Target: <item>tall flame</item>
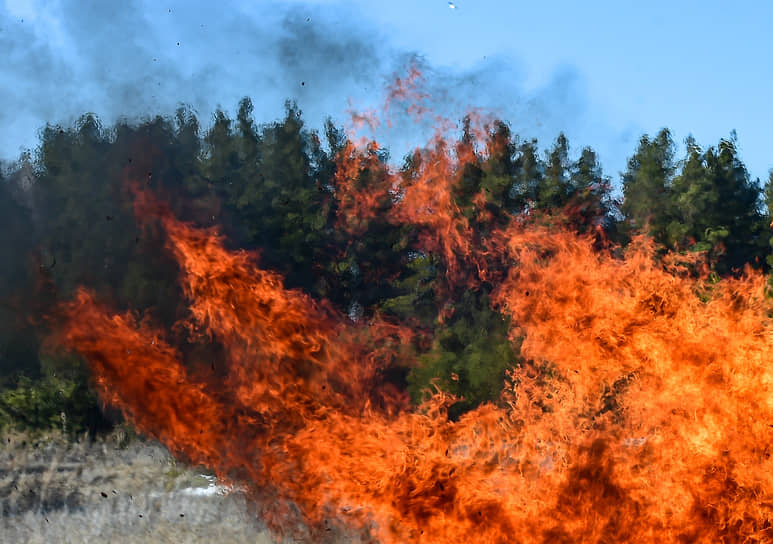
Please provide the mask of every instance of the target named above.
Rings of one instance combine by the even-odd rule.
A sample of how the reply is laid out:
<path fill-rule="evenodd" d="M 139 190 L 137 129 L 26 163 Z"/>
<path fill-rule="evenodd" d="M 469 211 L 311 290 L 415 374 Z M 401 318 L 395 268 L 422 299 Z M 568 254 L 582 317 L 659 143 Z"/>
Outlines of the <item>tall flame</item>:
<path fill-rule="evenodd" d="M 280 275 L 260 268 L 249 253 L 227 251 L 216 232 L 199 230 L 157 210 L 181 270 L 181 284 L 190 303 L 190 318 L 182 324 L 197 334 L 208 335 L 226 347 L 230 367 L 225 379 L 188 372 L 179 351 L 168 343 L 163 332 L 129 315 L 113 315 L 84 290 L 63 307 L 68 317 L 61 340 L 88 358 L 103 399 L 120 407 L 139 428 L 164 442 L 176 454 L 212 468 L 223 478 L 242 483 L 264 506 L 263 517 L 280 533 L 294 515 L 316 528 L 335 522 L 381 542 L 773 542 L 773 462 L 770 457 L 773 428 L 773 324 L 763 276 L 753 271 L 715 284 L 687 272 L 686 263 L 657 257 L 651 240 L 637 239 L 624 250 L 598 247 L 597 239 L 531 221 L 503 226 L 484 239 L 474 239 L 470 222 L 451 195 L 462 170 L 474 157 L 463 151 L 450 152 L 439 138 L 409 181 L 387 171 L 381 196 L 389 201 L 383 208 L 360 192 L 353 181 L 368 157 L 352 146 L 343 150 L 339 178 L 342 221 L 351 228 L 382 210 L 393 221 L 420 225 L 422 247 L 443 257 L 450 280 L 475 284 L 465 271 L 473 267 L 481 277 L 499 277 L 491 303 L 510 319 L 526 363 L 512 370 L 498 405 L 486 404 L 452 422 L 445 411 L 454 400 L 440 391 L 416 409 L 411 409 L 404 394 L 381 385 L 380 372 L 407 351 L 414 334 L 408 327 L 382 321 L 353 323 L 325 302 L 284 287 Z M 138 193 L 139 210 L 149 210 L 148 195 Z"/>

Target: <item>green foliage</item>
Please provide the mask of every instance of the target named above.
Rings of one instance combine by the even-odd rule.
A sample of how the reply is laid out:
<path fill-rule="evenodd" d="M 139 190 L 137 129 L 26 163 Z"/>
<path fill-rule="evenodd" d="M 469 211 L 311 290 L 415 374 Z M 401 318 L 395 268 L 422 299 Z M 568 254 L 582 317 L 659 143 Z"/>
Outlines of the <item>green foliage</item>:
<path fill-rule="evenodd" d="M 722 139 L 717 147 L 711 147 L 703 151 L 692 138 L 688 138 L 686 158 L 678 165 L 674 163 L 674 145 L 668 131 L 664 129 L 652 140 L 644 136 L 623 177 L 623 189 L 625 198 L 621 207 L 628 227 L 634 230 L 643 230 L 668 249 L 706 252 L 715 271 L 725 274 L 742 269 L 747 263 L 754 266 L 763 264 L 769 238 L 765 218 L 760 209 L 761 191 L 758 183 L 751 180 L 745 167 L 738 156 L 734 134 L 728 139 Z"/>
<path fill-rule="evenodd" d="M 585 232 L 590 226 L 609 228 L 614 210 L 614 204 L 611 197 L 611 181 L 604 176 L 595 151 L 589 147 L 582 148 L 580 157 L 571 165 L 570 172 L 571 199 L 568 212 L 576 227 L 581 232 Z"/>
<path fill-rule="evenodd" d="M 573 162 L 569 156 L 569 142 L 563 133 L 558 136 L 551 149 L 546 152 L 545 161 L 538 161 L 534 144 L 527 144 L 521 148 L 521 176 L 526 175 L 524 180 L 514 186 L 521 189 L 523 195 L 530 195 L 526 203 L 526 207 L 550 213 L 563 214 L 570 225 L 579 232 L 585 232 L 594 227 L 609 228 L 613 222 L 614 204 L 611 197 L 611 181 L 603 175 L 596 153 L 589 147 L 583 148 L 579 158 Z"/>
<path fill-rule="evenodd" d="M 678 176 L 674 179 L 671 190 L 671 199 L 674 217 L 666 228 L 668 241 L 675 246 L 684 247 L 694 246 L 694 250 L 707 251 L 714 267 L 722 275 L 742 268 L 744 264 L 760 263 L 766 241 L 763 234 L 764 218 L 760 212 L 760 187 L 751 181 L 745 167 L 739 159 L 734 136 L 730 140 L 722 139 L 716 149 L 712 147 L 704 152 L 691 140 L 687 140 L 688 155 Z"/>
<path fill-rule="evenodd" d="M 222 197 L 231 232 L 248 247 L 260 247 L 264 264 L 283 272 L 289 285 L 311 288 L 314 283 L 313 269 L 325 240 L 329 237 L 330 209 L 327 196 L 316 175 L 315 166 L 329 173 L 328 157 L 320 152 L 318 138 L 304 128 L 299 109 L 289 102 L 284 120 L 257 128 L 251 118 L 252 104 L 247 98 L 241 102 L 235 128 L 224 113 L 218 112 L 213 126 L 205 136 L 206 154 L 201 166 L 203 172 Z M 321 165 L 312 164 L 312 157 L 322 161 Z"/>
<path fill-rule="evenodd" d="M 544 169 L 539 153 L 536 140 L 521 142 L 516 138 L 513 145 L 512 164 L 513 169 L 512 173 L 513 183 L 508 195 L 511 206 L 508 210 L 515 214 L 524 213 L 536 206 Z"/>
<path fill-rule="evenodd" d="M 763 223 L 768 226 L 768 229 L 773 228 L 773 170 L 771 170 L 767 181 L 764 187 L 763 197 L 764 203 L 764 214 Z M 768 253 L 766 260 L 768 266 L 773 267 L 773 236 L 768 235 Z M 771 281 L 773 281 L 773 277 L 772 275 Z"/>
<path fill-rule="evenodd" d="M 426 326 L 432 325 L 438 314 L 437 302 L 435 298 L 435 286 L 434 282 L 437 277 L 438 269 L 437 264 L 431 256 L 416 252 L 409 257 L 405 276 L 396 280 L 391 284 L 400 294 L 384 300 L 380 305 L 380 309 L 387 315 L 392 315 L 404 320 L 412 318 Z"/>
<path fill-rule="evenodd" d="M 667 229 L 672 220 L 674 212 L 669 193 L 676 167 L 674 160 L 674 143 L 668 130 L 663 128 L 653 140 L 645 134 L 640 140 L 637 150 L 629 160 L 626 172 L 622 175 L 622 184 L 624 199 L 621 206 L 621 210 L 625 216 L 628 227 L 640 231 L 645 231 L 661 244 L 668 244 L 670 240 L 667 234 Z"/>
<path fill-rule="evenodd" d="M 141 311 L 155 306 L 166 323 L 173 322 L 180 295 L 174 281 L 178 273 L 170 256 L 164 250 L 161 235 L 136 221 L 127 182 L 138 182 L 160 193 L 173 203 L 189 200 L 171 197 L 181 194 L 183 181 L 189 176 L 196 149 L 188 149 L 191 125 L 181 126 L 177 132 L 169 121 L 157 118 L 134 127 L 122 121 L 112 130 L 105 130 L 94 116 L 84 116 L 71 130 L 48 126 L 44 131 L 39 153 L 37 179 L 33 192 L 34 206 L 42 218 L 38 226 L 43 263 L 56 263 L 46 271 L 59 299 L 68 298 L 78 286 L 86 286 L 119 308 L 133 308 Z M 192 215 L 182 208 L 179 215 L 187 219 Z"/>
<path fill-rule="evenodd" d="M 516 146 L 509 126 L 503 122 L 495 123 L 494 130 L 490 133 L 487 145 L 487 159 L 482 167 L 483 173 L 480 185 L 488 201 L 496 207 L 505 210 L 512 210 L 516 204 L 513 198 L 514 175 L 517 167 L 514 160 L 517 153 Z"/>
<path fill-rule="evenodd" d="M 34 215 L 29 207 L 29 187 L 34 177 L 34 169 L 29 157 L 22 157 L 21 161 L 11 169 L 6 179 L 0 174 L 0 244 L 0 388 L 8 377 L 22 372 L 34 377 L 39 374 L 37 355 L 39 344 L 36 332 L 30 321 L 39 305 L 40 298 L 36 292 L 38 268 L 31 250 L 37 243 Z"/>
<path fill-rule="evenodd" d="M 44 348 L 39 351 L 38 357 L 42 376 L 48 376 L 60 379 L 86 383 L 88 378 L 88 370 L 85 361 L 78 355 L 70 352 L 59 350 L 53 350 Z"/>
<path fill-rule="evenodd" d="M 517 349 L 508 338 L 509 322 L 490 307 L 488 295 L 483 291 L 478 292 L 466 291 L 453 307 L 454 313 L 450 320 L 438 327 L 432 349 L 420 357 L 420 366 L 412 370 L 408 377 L 408 389 L 415 403 L 419 402 L 429 393 L 434 393 L 435 387 L 463 398 L 449 410 L 450 417 L 456 417 L 485 402 L 497 402 L 504 386 L 506 370 L 515 366 L 519 361 Z"/>
<path fill-rule="evenodd" d="M 76 435 L 95 428 L 95 423 L 101 423 L 106 427 L 100 420 L 96 397 L 82 380 L 49 376 L 37 381 L 22 376 L 17 379 L 15 386 L 0 391 L 0 429 L 12 429 L 17 431 L 38 432 L 49 430 L 61 430 L 67 434 Z"/>

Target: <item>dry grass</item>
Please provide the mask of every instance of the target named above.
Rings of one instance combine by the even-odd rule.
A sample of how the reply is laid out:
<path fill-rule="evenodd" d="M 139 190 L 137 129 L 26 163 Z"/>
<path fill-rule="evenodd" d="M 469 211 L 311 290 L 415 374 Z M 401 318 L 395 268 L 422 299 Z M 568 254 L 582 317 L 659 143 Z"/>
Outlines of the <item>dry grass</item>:
<path fill-rule="evenodd" d="M 234 542 L 273 543 L 273 539 L 250 511 L 245 497 L 237 492 L 200 494 L 210 483 L 204 473 L 178 465 L 160 445 L 136 439 L 128 441 L 118 433 L 92 444 L 85 441 L 70 444 L 57 435 L 34 438 L 18 435 L 3 435 L 0 451 L 0 542 L 61 543 L 108 542 L 112 543 L 169 542 L 179 543 L 214 542 L 221 544 Z"/>

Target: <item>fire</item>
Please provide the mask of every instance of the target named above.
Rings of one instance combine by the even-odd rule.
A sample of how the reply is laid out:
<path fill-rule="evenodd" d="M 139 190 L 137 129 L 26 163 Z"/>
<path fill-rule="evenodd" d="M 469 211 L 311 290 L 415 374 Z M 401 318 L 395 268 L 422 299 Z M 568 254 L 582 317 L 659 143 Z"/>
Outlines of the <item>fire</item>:
<path fill-rule="evenodd" d="M 352 145 L 342 150 L 339 177 L 340 224 L 355 231 L 367 218 L 386 213 L 390 221 L 419 226 L 418 246 L 441 257 L 449 284 L 475 288 L 476 282 L 496 280 L 492 304 L 513 321 L 512 340 L 523 338 L 521 351 L 527 363 L 513 369 L 498 405 L 484 405 L 452 422 L 446 411 L 454 399 L 440 391 L 414 410 L 403 393 L 381 385 L 380 372 L 407 353 L 416 331 L 381 319 L 356 324 L 324 302 L 285 287 L 279 274 L 261 268 L 252 254 L 227 251 L 216 231 L 195 229 L 155 206 L 146 193 L 138 193 L 138 213 L 159 216 L 181 270 L 181 284 L 190 303 L 190 317 L 180 324 L 192 333 L 212 337 L 226 347 L 230 367 L 224 379 L 191 373 L 165 333 L 131 315 L 114 315 L 83 290 L 67 305 L 62 342 L 87 357 L 104 400 L 121 408 L 135 425 L 190 461 L 210 467 L 223 479 L 240 482 L 262 506 L 262 515 L 276 532 L 288 532 L 297 517 L 320 531 L 333 522 L 382 542 L 773 542 L 773 463 L 769 446 L 773 432 L 772 302 L 765 296 L 765 278 L 753 271 L 712 284 L 697 262 L 657 257 L 653 243 L 640 237 L 624 250 L 599 248 L 598 239 L 533 219 L 500 225 L 485 238 L 475 233 L 474 217 L 485 210 L 485 195 L 474 198 L 472 218 L 453 195 L 466 166 L 477 160 L 473 147 L 450 148 L 439 135 L 426 150 L 417 151 L 412 178 L 383 168 L 375 191 L 361 191 L 355 181 L 375 154 Z"/>

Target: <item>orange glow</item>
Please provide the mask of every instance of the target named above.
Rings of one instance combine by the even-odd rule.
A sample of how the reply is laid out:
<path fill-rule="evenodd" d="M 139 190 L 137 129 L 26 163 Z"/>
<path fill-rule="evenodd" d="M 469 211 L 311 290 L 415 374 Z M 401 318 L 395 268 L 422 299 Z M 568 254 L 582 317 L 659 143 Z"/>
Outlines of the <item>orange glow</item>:
<path fill-rule="evenodd" d="M 378 188 L 368 195 L 355 182 L 374 155 L 350 145 L 340 156 L 337 183 L 342 225 L 355 231 L 362 222 L 383 212 L 391 221 L 419 226 L 418 245 L 442 258 L 450 284 L 474 287 L 480 278 L 497 278 L 491 304 L 513 320 L 512 340 L 522 338 L 523 366 L 513 369 L 498 405 L 485 405 L 451 422 L 445 412 L 454 399 L 440 391 L 414 410 L 403 393 L 381 386 L 379 372 L 406 355 L 414 333 L 407 326 L 381 321 L 353 323 L 325 302 L 284 287 L 281 276 L 260 268 L 251 254 L 227 251 L 216 232 L 195 229 L 160 211 L 147 194 L 138 193 L 138 213 L 159 215 L 181 270 L 181 284 L 190 303 L 190 318 L 183 324 L 194 334 L 209 335 L 226 347 L 230 368 L 223 381 L 188 374 L 180 353 L 165 340 L 165 334 L 129 316 L 113 315 L 82 290 L 65 308 L 68 318 L 62 341 L 88 358 L 103 400 L 120 407 L 140 429 L 164 442 L 176 454 L 214 469 L 220 477 L 243 484 L 262 506 L 262 514 L 274 531 L 289 531 L 296 516 L 323 532 L 325 523 L 339 524 L 385 543 L 558 542 L 773 542 L 773 465 L 770 442 L 773 437 L 773 304 L 765 296 L 765 277 L 748 270 L 741 278 L 710 283 L 705 275 L 696 278 L 674 258 L 658 259 L 652 242 L 639 237 L 625 250 L 598 247 L 597 239 L 531 219 L 498 228 L 482 239 L 453 196 L 463 168 L 478 159 L 472 147 L 451 148 L 439 137 L 417 155 L 412 178 L 380 167 Z M 478 196 L 472 205 L 483 213 L 485 196 Z"/>

